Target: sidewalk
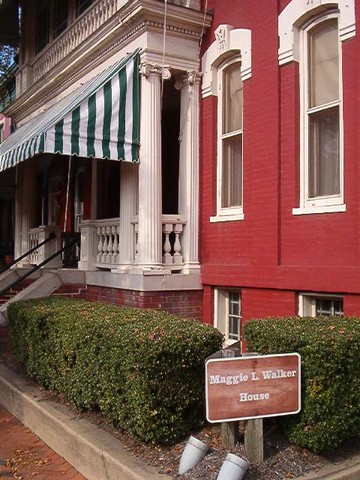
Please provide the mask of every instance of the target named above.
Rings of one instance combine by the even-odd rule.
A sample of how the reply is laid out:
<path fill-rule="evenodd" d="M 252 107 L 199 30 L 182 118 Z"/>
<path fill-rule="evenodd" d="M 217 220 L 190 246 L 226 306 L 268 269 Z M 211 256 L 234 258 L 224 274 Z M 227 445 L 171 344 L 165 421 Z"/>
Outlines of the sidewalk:
<path fill-rule="evenodd" d="M 86 480 L 86 478 L 74 469 L 65 459 L 61 457 L 52 450 L 38 437 L 29 429 L 23 425 L 0 404 L 0 477 L 5 478 L 47 480 Z"/>
<path fill-rule="evenodd" d="M 4 477 L 5 472 L 11 473 L 11 469 L 3 465 L 8 457 L 8 451 L 23 463 L 30 462 L 31 468 L 36 465 L 46 476 L 29 475 L 25 476 L 11 476 L 7 478 L 23 479 L 48 480 L 72 479 L 79 480 L 170 480 L 170 476 L 158 474 L 157 470 L 132 456 L 126 451 L 120 441 L 105 431 L 83 418 L 79 418 L 64 405 L 43 398 L 42 392 L 4 365 L 0 363 L 0 405 L 2 405 L 0 420 L 5 417 L 0 429 L 0 457 L 2 461 L 0 477 Z M 3 453 L 4 444 L 3 439 L 3 429 L 7 430 L 7 422 L 8 426 L 6 448 Z M 45 470 L 50 464 L 54 466 L 53 473 Z M 53 457 L 51 447 L 58 455 Z M 41 438 L 33 437 L 32 431 Z M 29 448 L 28 438 L 33 449 Z M 11 416 L 8 412 L 14 415 L 17 419 Z M 65 458 L 69 463 L 64 464 Z M 74 477 L 70 475 L 75 472 Z"/>

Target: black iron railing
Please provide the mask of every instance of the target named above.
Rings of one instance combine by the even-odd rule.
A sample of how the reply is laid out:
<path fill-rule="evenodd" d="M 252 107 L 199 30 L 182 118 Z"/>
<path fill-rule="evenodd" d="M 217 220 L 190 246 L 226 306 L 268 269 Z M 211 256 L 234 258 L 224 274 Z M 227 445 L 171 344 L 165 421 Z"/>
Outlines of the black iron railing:
<path fill-rule="evenodd" d="M 28 251 L 17 258 L 10 263 L 9 263 L 4 267 L 0 269 L 0 275 L 25 258 L 35 251 L 39 249 L 39 247 L 40 247 L 48 243 L 57 236 L 53 233 L 50 233 L 49 237 L 32 248 Z"/>
<path fill-rule="evenodd" d="M 5 293 L 18 284 L 23 280 L 28 277 L 41 268 L 55 258 L 62 255 L 64 253 L 75 248 L 78 250 L 80 249 L 78 238 L 68 242 L 60 249 L 51 255 L 40 263 L 34 266 L 28 270 L 20 276 L 14 281 L 8 285 L 2 290 L 0 290 L 0 296 L 4 295 Z M 20 257 L 16 260 L 19 261 Z M 49 237 L 47 241 L 51 238 Z M 38 248 L 39 244 L 36 248 Z M 29 254 L 29 252 L 26 253 Z"/>

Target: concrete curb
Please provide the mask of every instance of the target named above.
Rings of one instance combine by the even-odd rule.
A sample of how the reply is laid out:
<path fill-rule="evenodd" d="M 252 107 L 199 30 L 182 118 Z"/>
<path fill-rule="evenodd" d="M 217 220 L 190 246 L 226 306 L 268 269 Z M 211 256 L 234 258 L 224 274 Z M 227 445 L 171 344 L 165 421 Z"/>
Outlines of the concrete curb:
<path fill-rule="evenodd" d="M 360 480 L 360 454 L 348 460 L 337 464 L 329 465 L 325 466 L 318 471 L 310 473 L 302 477 L 298 477 L 296 480 Z"/>
<path fill-rule="evenodd" d="M 102 479 L 113 480 L 172 480 L 169 476 L 160 474 L 153 468 L 128 454 L 119 440 L 87 420 L 77 418 L 67 407 L 49 400 L 43 400 L 41 392 L 5 366 L 0 364 L 0 403 L 10 412 L 44 441 L 47 445 L 64 458 L 76 469 L 89 480 L 98 480 Z"/>

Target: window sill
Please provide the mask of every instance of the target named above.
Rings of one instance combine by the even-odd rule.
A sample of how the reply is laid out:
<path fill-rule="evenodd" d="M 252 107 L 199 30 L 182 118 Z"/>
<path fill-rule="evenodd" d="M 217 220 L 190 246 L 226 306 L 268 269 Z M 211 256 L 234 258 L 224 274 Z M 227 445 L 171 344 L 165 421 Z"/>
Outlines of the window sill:
<path fill-rule="evenodd" d="M 308 207 L 293 208 L 292 213 L 294 215 L 323 214 L 321 213 L 336 213 L 345 212 L 346 210 L 346 204 L 341 204 L 337 205 L 320 206 Z"/>
<path fill-rule="evenodd" d="M 226 222 L 233 221 L 239 221 L 244 220 L 244 215 L 243 213 L 239 213 L 237 214 L 221 215 L 211 216 L 210 219 L 210 223 Z"/>

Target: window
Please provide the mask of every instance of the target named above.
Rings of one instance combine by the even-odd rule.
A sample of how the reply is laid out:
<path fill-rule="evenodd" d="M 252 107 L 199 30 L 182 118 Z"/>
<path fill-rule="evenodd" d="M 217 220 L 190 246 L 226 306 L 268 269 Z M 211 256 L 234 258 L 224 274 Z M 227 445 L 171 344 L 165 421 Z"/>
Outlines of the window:
<path fill-rule="evenodd" d="M 337 206 L 343 206 L 342 102 L 341 61 L 341 54 L 337 16 L 330 13 L 312 22 L 301 30 L 302 53 L 300 63 L 301 117 L 301 208 L 316 212 L 337 211 Z"/>
<path fill-rule="evenodd" d="M 217 203 L 218 216 L 237 216 L 242 215 L 242 177 L 243 163 L 242 159 L 243 143 L 243 84 L 241 79 L 240 62 L 227 64 L 219 69 L 218 121 L 218 161 L 217 182 L 218 186 Z"/>
<path fill-rule="evenodd" d="M 214 325 L 224 334 L 226 343 L 231 344 L 237 341 L 241 340 L 241 301 L 240 292 L 237 290 L 231 290 L 215 289 L 215 314 Z"/>
<path fill-rule="evenodd" d="M 216 214 L 210 217 L 210 222 L 216 222 L 240 220 L 244 219 L 243 206 L 243 86 L 251 77 L 252 65 L 251 29 L 234 29 L 231 25 L 221 24 L 214 30 L 215 40 L 209 47 L 202 57 L 202 98 L 213 95 L 218 97 L 217 108 L 217 154 L 216 185 Z"/>
<path fill-rule="evenodd" d="M 93 2 L 94 4 L 94 0 L 77 0 L 76 3 L 76 17 L 77 17 L 83 13 L 86 9 L 90 7 Z"/>
<path fill-rule="evenodd" d="M 50 0 L 37 0 L 36 9 L 36 35 L 35 39 L 36 43 L 36 53 L 40 52 L 50 41 L 50 21 L 51 15 Z"/>
<path fill-rule="evenodd" d="M 69 4 L 69 0 L 37 0 L 36 9 L 36 26 L 35 49 L 37 54 L 47 46 L 50 41 L 54 39 L 64 31 L 68 27 Z"/>
<path fill-rule="evenodd" d="M 332 316 L 334 315 L 343 316 L 343 298 L 340 296 L 315 294 L 299 294 L 299 316 Z"/>

